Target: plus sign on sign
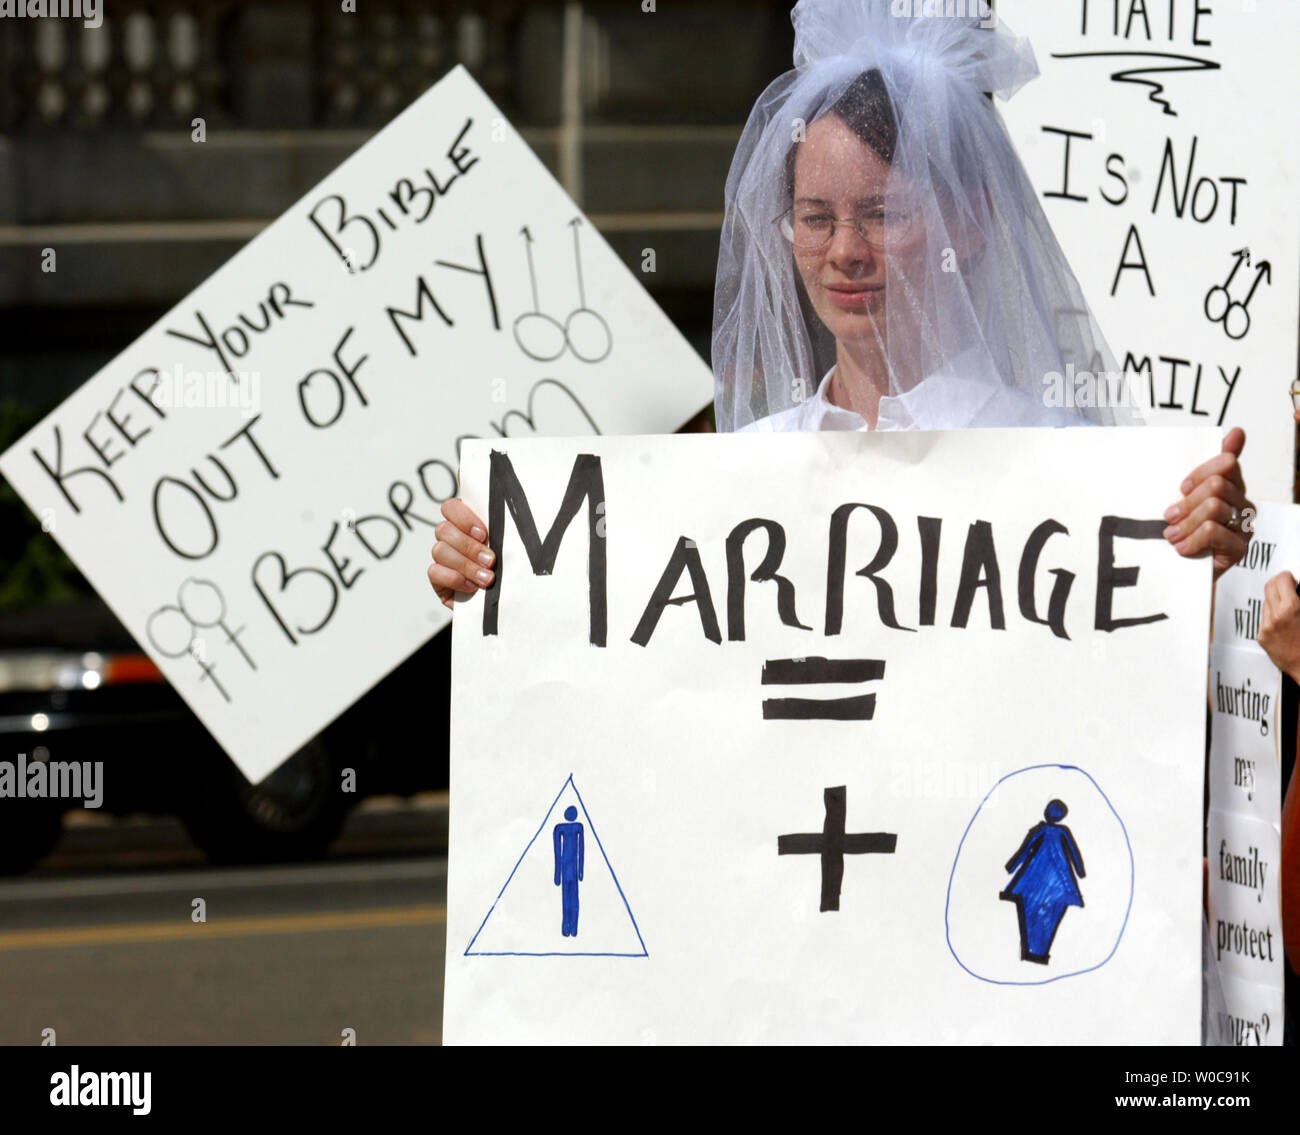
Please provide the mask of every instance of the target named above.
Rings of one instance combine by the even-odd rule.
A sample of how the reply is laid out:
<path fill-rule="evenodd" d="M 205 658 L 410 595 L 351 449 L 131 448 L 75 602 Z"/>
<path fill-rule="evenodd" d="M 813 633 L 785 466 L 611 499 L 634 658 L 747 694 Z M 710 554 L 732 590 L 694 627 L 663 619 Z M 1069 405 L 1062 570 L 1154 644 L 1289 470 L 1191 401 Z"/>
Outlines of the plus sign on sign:
<path fill-rule="evenodd" d="M 444 1039 L 453 1042 L 755 1042 L 1198 1043 L 1200 1031 L 1202 768 L 1210 563 L 1180 558 L 1161 536 L 1170 492 L 1217 440 L 1214 430 L 979 430 L 929 434 L 848 432 L 474 441 L 464 446 L 464 498 L 486 521 L 499 564 L 494 586 L 458 603 L 454 618 L 450 857 Z"/>

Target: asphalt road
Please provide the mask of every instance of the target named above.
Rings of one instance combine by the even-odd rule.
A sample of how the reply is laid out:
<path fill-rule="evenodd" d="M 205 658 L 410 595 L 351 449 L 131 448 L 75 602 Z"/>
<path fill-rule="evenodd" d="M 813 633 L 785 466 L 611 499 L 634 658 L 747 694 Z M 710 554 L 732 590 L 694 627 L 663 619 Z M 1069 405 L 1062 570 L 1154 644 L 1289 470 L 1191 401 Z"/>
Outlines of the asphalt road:
<path fill-rule="evenodd" d="M 47 1028 L 59 1045 L 341 1044 L 349 1029 L 357 1044 L 435 1044 L 440 1041 L 445 940 L 446 854 L 428 854 L 431 830 L 438 829 L 437 808 L 413 821 L 409 810 L 360 816 L 330 861 L 319 864 L 231 869 L 192 868 L 197 856 L 162 823 L 104 829 L 88 847 L 72 837 L 30 877 L 0 882 L 0 1044 L 39 1045 Z"/>

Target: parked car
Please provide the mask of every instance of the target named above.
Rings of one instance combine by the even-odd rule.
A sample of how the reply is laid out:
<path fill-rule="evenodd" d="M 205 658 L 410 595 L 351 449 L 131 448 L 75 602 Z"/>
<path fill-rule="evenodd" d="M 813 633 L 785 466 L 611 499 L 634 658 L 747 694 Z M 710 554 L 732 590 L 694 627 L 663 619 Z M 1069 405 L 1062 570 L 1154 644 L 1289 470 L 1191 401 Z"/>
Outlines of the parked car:
<path fill-rule="evenodd" d="M 0 615 L 0 761 L 101 762 L 101 809 L 115 815 L 143 812 L 179 815 L 194 841 L 214 862 L 259 861 L 320 856 L 335 837 L 349 809 L 364 796 L 442 788 L 447 784 L 447 714 L 450 679 L 449 632 L 436 637 L 258 785 L 249 784 L 181 698 L 100 599 L 90 597 L 52 607 Z M 0 798 L 0 873 L 23 872 L 50 851 L 60 835 L 63 811 L 83 805 L 81 799 Z M 355 791 L 343 791 L 344 769 L 355 769 Z"/>
<path fill-rule="evenodd" d="M 196 844 L 216 862 L 258 861 L 319 856 L 336 836 L 349 809 L 362 797 L 383 793 L 408 794 L 446 786 L 450 669 L 450 631 L 434 638 L 256 786 L 245 779 L 171 685 L 6 484 L 0 483 L 0 763 L 9 762 L 11 782 L 20 762 L 99 762 L 98 805 L 108 814 L 161 813 L 179 815 Z M 59 839 L 64 811 L 83 805 L 82 799 L 11 795 L 0 788 L 0 873 L 23 872 L 49 852 Z M 21 423 L 11 420 L 0 431 L 0 448 Z M 345 792 L 344 769 L 356 772 Z"/>

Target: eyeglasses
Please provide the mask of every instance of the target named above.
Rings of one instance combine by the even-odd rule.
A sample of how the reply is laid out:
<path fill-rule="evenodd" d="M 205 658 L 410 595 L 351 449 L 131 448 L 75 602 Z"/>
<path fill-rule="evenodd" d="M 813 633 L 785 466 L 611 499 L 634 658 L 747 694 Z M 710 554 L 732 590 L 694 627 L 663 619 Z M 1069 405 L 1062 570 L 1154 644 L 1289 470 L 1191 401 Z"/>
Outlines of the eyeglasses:
<path fill-rule="evenodd" d="M 876 208 L 866 211 L 853 218 L 838 219 L 821 209 L 791 207 L 774 220 L 785 239 L 801 250 L 810 251 L 821 249 L 829 244 L 838 225 L 851 225 L 863 241 L 876 251 L 889 251 L 907 243 L 921 232 L 920 210 Z"/>

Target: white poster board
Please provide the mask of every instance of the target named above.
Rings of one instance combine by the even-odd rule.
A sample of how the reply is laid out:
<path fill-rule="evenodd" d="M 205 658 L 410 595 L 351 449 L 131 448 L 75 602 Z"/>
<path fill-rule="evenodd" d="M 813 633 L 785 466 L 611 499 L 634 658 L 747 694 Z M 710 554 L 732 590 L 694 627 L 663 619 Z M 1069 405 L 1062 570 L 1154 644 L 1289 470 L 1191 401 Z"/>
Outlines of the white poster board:
<path fill-rule="evenodd" d="M 1256 641 L 1263 616 L 1265 583 L 1281 571 L 1300 572 L 1300 506 L 1261 502 L 1252 521 L 1253 533 L 1246 558 L 1221 576 L 1216 589 L 1213 646 L 1210 659 L 1211 740 L 1210 753 L 1210 812 L 1207 836 L 1211 948 L 1223 983 L 1224 1005 L 1223 1040 L 1238 1046 L 1282 1045 L 1284 1022 L 1284 960 L 1282 944 L 1280 873 L 1282 674 Z"/>
<path fill-rule="evenodd" d="M 709 401 L 713 382 L 706 366 L 462 66 L 457 67 L 6 452 L 0 470 L 239 766 L 256 782 L 446 625 L 449 617 L 424 576 L 442 501 L 457 493 L 457 447 L 461 437 L 673 431 Z"/>
<path fill-rule="evenodd" d="M 1160 535 L 1171 488 L 1213 448 L 1217 430 L 1153 429 L 757 434 L 467 442 L 462 455 L 464 499 L 485 519 L 499 560 L 495 585 L 457 604 L 454 623 L 445 1042 L 837 1042 L 1198 1043 L 1200 1032 L 1202 787 L 1210 562 L 1180 558 Z"/>
<path fill-rule="evenodd" d="M 1029 38 L 1042 73 L 1008 101 L 998 103 L 1050 221 L 1121 368 L 1137 375 L 1156 424 L 1242 425 L 1248 437 L 1243 463 L 1250 492 L 1256 500 L 1291 500 L 1294 442 L 1289 384 L 1296 375 L 1296 323 L 1300 305 L 1300 140 L 1290 111 L 1300 100 L 1300 18 L 1289 0 L 998 0 L 997 11 L 1015 33 Z"/>
<path fill-rule="evenodd" d="M 1251 537 L 1244 559 L 1226 571 L 1217 582 L 1214 610 L 1213 639 L 1216 645 L 1238 647 L 1264 656 L 1257 637 L 1263 616 L 1265 586 L 1267 581 L 1285 570 L 1300 578 L 1300 506 L 1258 500 L 1255 515 L 1250 519 Z"/>

